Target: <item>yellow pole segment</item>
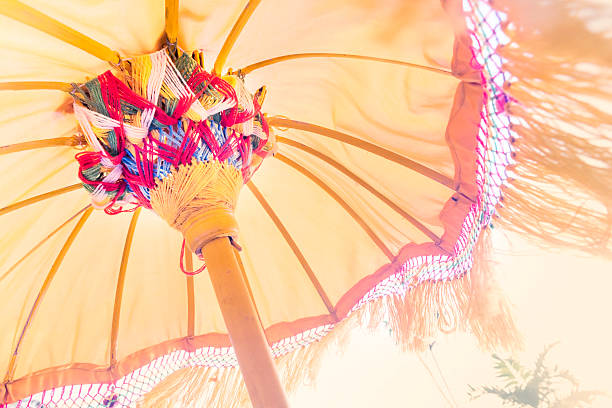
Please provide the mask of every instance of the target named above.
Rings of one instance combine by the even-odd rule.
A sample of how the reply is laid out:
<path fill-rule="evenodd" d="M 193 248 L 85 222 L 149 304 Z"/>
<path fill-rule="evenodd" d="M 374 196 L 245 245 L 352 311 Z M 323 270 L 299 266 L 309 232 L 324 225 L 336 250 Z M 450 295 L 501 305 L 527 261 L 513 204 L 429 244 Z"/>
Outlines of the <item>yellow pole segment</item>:
<path fill-rule="evenodd" d="M 67 146 L 71 147 L 85 144 L 85 139 L 73 136 L 68 136 L 66 137 L 62 137 L 25 142 L 2 146 L 0 146 L 0 155 L 17 152 L 42 148 L 62 146 Z"/>
<path fill-rule="evenodd" d="M 111 49 L 83 34 L 52 18 L 16 0 L 5 0 L 0 8 L 0 14 L 1 14 L 48 34 L 85 51 L 101 59 L 116 64 L 120 62 L 119 54 Z"/>
<path fill-rule="evenodd" d="M 320 187 L 342 207 L 362 228 L 375 244 L 387 257 L 392 263 L 395 259 L 395 256 L 389 247 L 385 243 L 360 215 L 355 210 L 347 201 L 343 199 L 337 191 L 316 175 L 298 163 L 280 153 L 276 153 L 273 157 L 287 164 L 308 178 Z"/>
<path fill-rule="evenodd" d="M 254 408 L 287 408 L 288 404 L 284 391 L 279 379 L 263 329 L 259 321 L 255 307 L 250 297 L 230 241 L 226 236 L 207 242 L 202 249 L 202 252 L 221 311 L 231 339 L 252 404 Z"/>
<path fill-rule="evenodd" d="M 15 203 L 2 208 L 0 208 L 0 216 L 18 209 L 38 202 L 44 200 L 69 192 L 82 188 L 81 182 L 76 184 L 72 185 L 55 190 L 32 197 Z"/>
<path fill-rule="evenodd" d="M 277 142 L 285 144 L 297 148 L 318 158 L 332 166 L 363 187 L 407 220 L 435 243 L 439 243 L 442 239 L 423 224 L 416 218 L 403 209 L 392 200 L 388 198 L 377 190 L 363 179 L 343 165 L 331 157 L 324 154 L 319 151 L 292 139 L 288 139 L 280 136 L 276 136 Z M 249 187 L 253 184 L 250 182 Z"/>
<path fill-rule="evenodd" d="M 168 42 L 173 44 L 177 44 L 178 38 L 178 14 L 179 0 L 165 0 L 165 31 Z"/>
<path fill-rule="evenodd" d="M 72 90 L 72 86 L 70 83 L 54 81 L 15 81 L 13 82 L 6 82 L 0 83 L 0 90 L 58 90 L 66 92 L 70 92 Z"/>
<path fill-rule="evenodd" d="M 298 59 L 311 58 L 339 58 L 361 60 L 391 64 L 414 68 L 452 76 L 452 72 L 446 69 L 429 66 L 397 60 L 360 55 L 353 54 L 331 53 L 299 53 L 280 56 L 260 61 L 249 65 L 241 69 L 240 72 L 245 75 L 255 70 L 263 68 L 267 66 L 286 61 Z"/>
<path fill-rule="evenodd" d="M 271 127 L 295 129 L 317 134 L 343 142 L 402 165 L 451 189 L 457 190 L 454 180 L 450 177 L 438 172 L 415 161 L 400 155 L 393 151 L 379 146 L 369 142 L 332 129 L 305 122 L 298 121 L 276 116 L 266 118 L 268 123 Z"/>
<path fill-rule="evenodd" d="M 3 275 L 0 275 L 0 282 L 13 271 L 20 264 L 37 250 L 42 245 L 46 242 L 67 225 L 74 219 L 79 215 L 91 207 L 91 203 L 70 217 L 37 243 L 24 255 L 15 262 L 10 268 L 5 271 Z"/>
<path fill-rule="evenodd" d="M 90 207 L 83 214 L 77 223 L 61 249 L 50 269 L 36 298 L 31 308 L 16 345 L 12 354 L 4 380 L 4 384 L 10 382 L 13 378 L 14 373 L 19 352 L 22 341 L 27 331 L 32 320 L 36 314 L 41 301 L 45 295 L 56 273 L 64 259 L 68 251 L 87 220 L 94 209 Z"/>
<path fill-rule="evenodd" d="M 280 219 L 259 190 L 251 180 L 247 185 L 250 190 L 259 202 L 273 222 L 285 240 L 300 263 L 321 299 L 324 304 L 333 318 L 338 321 L 335 309 L 327 294 L 315 274 L 305 257 Z"/>
<path fill-rule="evenodd" d="M 195 333 L 195 299 L 194 280 L 194 276 L 186 276 L 187 284 L 187 318 L 188 322 L 187 327 L 187 337 L 193 338 Z M 188 271 L 193 272 L 193 255 L 188 249 L 185 253 L 185 265 Z"/>
<path fill-rule="evenodd" d="M 247 4 L 230 32 L 223 45 L 221 50 L 218 55 L 214 65 L 214 73 L 221 74 L 228 56 L 235 42 L 254 11 L 261 1 L 262 0 L 250 0 Z"/>
<path fill-rule="evenodd" d="M 121 308 L 123 296 L 127 266 L 134 236 L 135 230 L 142 207 L 138 207 L 134 212 L 129 226 L 124 246 L 116 287 L 111 332 L 110 362 L 109 366 L 114 369 L 117 362 L 118 336 L 119 324 L 121 312 Z"/>

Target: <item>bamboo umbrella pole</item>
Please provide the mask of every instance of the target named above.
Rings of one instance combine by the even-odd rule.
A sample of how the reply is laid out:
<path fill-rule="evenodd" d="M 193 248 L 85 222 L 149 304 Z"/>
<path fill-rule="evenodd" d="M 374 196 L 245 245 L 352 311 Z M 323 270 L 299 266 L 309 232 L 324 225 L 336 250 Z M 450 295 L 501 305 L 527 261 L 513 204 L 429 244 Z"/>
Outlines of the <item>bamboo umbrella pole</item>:
<path fill-rule="evenodd" d="M 202 252 L 221 311 L 230 336 L 250 398 L 254 408 L 288 408 L 288 403 L 274 364 L 271 353 L 254 305 L 243 278 L 230 241 L 226 236 L 212 240 L 203 246 Z"/>

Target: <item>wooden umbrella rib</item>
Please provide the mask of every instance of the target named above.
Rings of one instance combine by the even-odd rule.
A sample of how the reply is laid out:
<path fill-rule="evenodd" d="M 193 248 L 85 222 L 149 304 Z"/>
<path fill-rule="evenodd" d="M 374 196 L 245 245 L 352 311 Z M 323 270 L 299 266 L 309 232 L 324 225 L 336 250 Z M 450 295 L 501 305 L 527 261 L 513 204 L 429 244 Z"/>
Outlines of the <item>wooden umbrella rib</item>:
<path fill-rule="evenodd" d="M 116 64 L 120 62 L 120 58 L 118 53 L 100 43 L 60 22 L 17 0 L 6 0 L 0 9 L 0 14 L 4 15 L 31 27 L 44 32 L 60 40 L 70 44 L 87 52 L 101 59 Z"/>
<path fill-rule="evenodd" d="M 337 192 L 313 173 L 304 167 L 280 153 L 278 153 L 273 157 L 289 165 L 307 177 L 330 195 L 362 228 L 387 257 L 389 260 L 394 261 L 394 256 L 390 249 L 386 246 L 359 214 L 353 209 L 350 206 Z"/>
<path fill-rule="evenodd" d="M 278 128 L 288 128 L 310 132 L 334 139 L 351 145 L 404 166 L 447 187 L 456 191 L 457 189 L 452 178 L 427 167 L 413 160 L 409 159 L 394 152 L 371 143 L 338 131 L 309 123 L 305 122 L 297 121 L 281 117 L 273 116 L 267 118 L 268 125 Z"/>
<path fill-rule="evenodd" d="M 82 184 L 78 183 L 73 185 L 72 185 L 55 190 L 32 197 L 2 208 L 0 208 L 0 216 L 21 208 L 38 202 L 44 200 L 66 193 L 82 188 Z"/>
<path fill-rule="evenodd" d="M 11 357 L 4 381 L 5 384 L 11 381 L 13 377 L 19 352 L 20 347 L 31 322 L 39 308 L 40 304 L 55 276 L 57 271 L 74 241 L 92 212 L 93 208 L 89 207 L 83 214 L 77 223 L 61 249 L 50 269 L 36 298 L 31 308 L 25 323 L 22 329 L 13 353 Z"/>
<path fill-rule="evenodd" d="M 71 221 L 79 215 L 86 210 L 91 207 L 91 203 L 71 216 L 45 237 L 35 245 L 24 255 L 7 270 L 4 274 L 0 276 L 0 281 L 1 281 L 22 262 L 26 259 L 32 254 L 42 245 L 62 229 Z"/>
<path fill-rule="evenodd" d="M 47 174 L 32 184 L 29 184 L 27 189 L 14 199 L 14 202 L 20 201 L 25 199 L 29 197 L 32 193 L 38 189 L 47 182 L 69 166 L 75 163 L 74 158 L 72 158 L 60 166 L 45 173 Z"/>
<path fill-rule="evenodd" d="M 300 53 L 284 55 L 264 60 L 249 65 L 239 70 L 243 74 L 247 74 L 253 71 L 275 64 L 286 61 L 308 58 L 333 58 L 352 59 L 390 64 L 419 69 L 446 75 L 453 75 L 450 70 L 392 59 L 381 58 L 370 56 L 352 54 L 338 53 L 315 52 L 311 53 Z"/>
<path fill-rule="evenodd" d="M 66 137 L 62 137 L 46 139 L 37 140 L 0 146 L 0 155 L 36 149 L 52 147 L 59 147 L 63 146 L 72 147 L 81 145 L 85 140 L 71 135 Z"/>
<path fill-rule="evenodd" d="M 186 276 L 187 292 L 187 337 L 190 338 L 194 337 L 195 333 L 195 304 L 194 281 L 194 277 L 189 275 Z M 193 255 L 191 251 L 187 250 L 185 252 L 185 265 L 188 271 L 193 271 Z"/>
<path fill-rule="evenodd" d="M 169 43 L 176 44 L 178 37 L 178 14 L 179 0 L 165 0 L 165 31 L 167 39 Z"/>
<path fill-rule="evenodd" d="M 118 334 L 123 294 L 128 261 L 132 245 L 135 230 L 139 216 L 142 207 L 138 207 L 134 212 L 131 219 L 128 230 L 123 250 L 117 282 L 114 303 L 111 331 L 110 367 L 116 366 L 117 358 Z"/>
<path fill-rule="evenodd" d="M 331 316 L 333 316 L 336 321 L 338 321 L 337 313 L 328 296 L 310 266 L 305 257 L 280 219 L 259 190 L 257 188 L 252 181 L 246 184 L 251 192 L 252 192 L 273 222 L 300 263 Z"/>
<path fill-rule="evenodd" d="M 72 89 L 72 83 L 53 81 L 13 81 L 9 82 L 0 82 L 0 91 L 5 90 L 57 90 L 66 92 L 70 92 Z"/>
<path fill-rule="evenodd" d="M 439 243 L 441 239 L 437 235 L 418 220 L 377 190 L 371 185 L 343 165 L 332 158 L 310 147 L 296 141 L 282 137 L 277 137 L 277 141 L 299 149 L 308 153 L 324 161 L 344 174 L 363 187 L 407 220 L 435 243 Z"/>
<path fill-rule="evenodd" d="M 222 48 L 217 57 L 214 66 L 214 72 L 218 74 L 222 73 L 223 68 L 231 50 L 242 30 L 261 1 L 262 0 L 250 0 L 245 7 L 231 30 L 222 47 Z"/>

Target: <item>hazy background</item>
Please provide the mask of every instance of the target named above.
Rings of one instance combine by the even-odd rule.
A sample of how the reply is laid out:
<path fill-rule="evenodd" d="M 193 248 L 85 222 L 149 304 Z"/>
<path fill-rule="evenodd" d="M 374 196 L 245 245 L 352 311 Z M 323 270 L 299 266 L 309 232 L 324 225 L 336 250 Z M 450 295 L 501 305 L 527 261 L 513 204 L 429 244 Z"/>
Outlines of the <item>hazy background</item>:
<path fill-rule="evenodd" d="M 549 354 L 547 362 L 569 370 L 576 376 L 584 389 L 598 389 L 612 393 L 612 318 L 612 261 L 569 251 L 554 252 L 538 248 L 516 235 L 496 230 L 493 236 L 495 261 L 499 280 L 514 308 L 514 316 L 525 340 L 526 350 L 515 355 L 523 364 L 529 366 L 546 345 L 561 341 Z M 341 354 L 328 353 L 322 364 L 316 384 L 302 387 L 298 393 L 289 397 L 293 408 L 330 407 L 364 408 L 369 407 L 449 407 L 416 354 L 400 352 L 384 329 L 374 334 L 361 330 L 356 332 Z M 478 349 L 475 339 L 467 334 L 440 336 L 432 349 L 458 406 L 471 408 L 502 407 L 501 400 L 488 396 L 470 402 L 468 395 L 468 384 L 477 386 L 497 383 L 490 355 Z M 593 404 L 594 408 L 612 407 L 612 399 L 600 398 Z M 434 361 L 429 353 L 422 354 L 425 362 L 436 374 Z"/>

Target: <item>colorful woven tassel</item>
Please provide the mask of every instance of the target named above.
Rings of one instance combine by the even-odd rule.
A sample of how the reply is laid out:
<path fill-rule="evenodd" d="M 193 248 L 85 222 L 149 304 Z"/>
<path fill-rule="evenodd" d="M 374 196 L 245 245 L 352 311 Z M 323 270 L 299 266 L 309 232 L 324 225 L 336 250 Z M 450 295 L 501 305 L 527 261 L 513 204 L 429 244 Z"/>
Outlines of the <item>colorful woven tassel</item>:
<path fill-rule="evenodd" d="M 249 93 L 240 77 L 231 74 L 222 78 L 203 70 L 197 62 L 185 53 L 174 59 L 164 49 L 155 53 L 132 58 L 124 62 L 118 76 L 108 71 L 84 84 L 74 92 L 74 110 L 90 149 L 77 155 L 80 167 L 79 176 L 85 187 L 91 194 L 93 205 L 111 214 L 132 210 L 140 206 L 151 208 L 151 194 L 158 184 L 182 166 L 212 161 L 231 166 L 240 171 L 244 182 L 250 178 L 264 157 L 274 150 L 274 140 L 261 112 L 261 92 L 254 96 Z"/>

